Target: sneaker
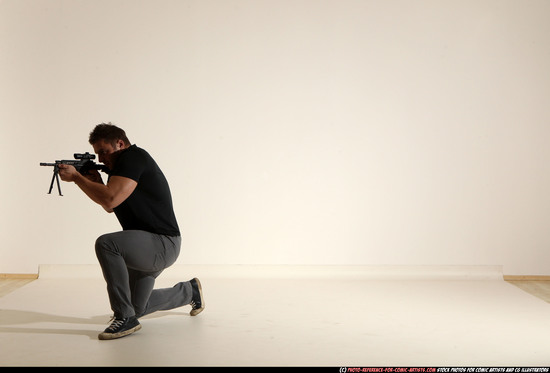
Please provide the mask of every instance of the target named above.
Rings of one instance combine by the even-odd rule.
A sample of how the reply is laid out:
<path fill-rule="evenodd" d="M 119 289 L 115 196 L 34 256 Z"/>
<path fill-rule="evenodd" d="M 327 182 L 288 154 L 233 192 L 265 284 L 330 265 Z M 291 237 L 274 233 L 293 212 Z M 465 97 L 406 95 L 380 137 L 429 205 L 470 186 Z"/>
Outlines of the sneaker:
<path fill-rule="evenodd" d="M 205 309 L 205 305 L 202 293 L 202 289 L 201 284 L 198 278 L 194 278 L 190 280 L 193 292 L 192 299 L 190 303 L 192 307 L 190 314 L 192 316 L 196 316 Z"/>
<path fill-rule="evenodd" d="M 99 340 L 107 340 L 120 338 L 130 334 L 141 329 L 141 326 L 136 317 L 132 315 L 132 317 L 121 319 L 117 319 L 113 317 L 112 322 L 110 326 L 106 328 L 104 332 L 98 335 Z"/>

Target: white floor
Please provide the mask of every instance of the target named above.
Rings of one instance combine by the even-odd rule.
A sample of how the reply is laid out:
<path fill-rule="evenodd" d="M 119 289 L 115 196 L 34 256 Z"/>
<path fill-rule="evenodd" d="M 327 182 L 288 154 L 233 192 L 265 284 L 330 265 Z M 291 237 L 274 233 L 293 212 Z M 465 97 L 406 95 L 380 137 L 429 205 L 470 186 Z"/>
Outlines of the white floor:
<path fill-rule="evenodd" d="M 98 341 L 97 336 L 108 324 L 111 315 L 103 280 L 96 266 L 42 266 L 39 279 L 0 299 L 0 366 L 349 366 L 550 366 L 550 305 L 503 281 L 498 267 L 455 268 L 283 267 L 176 267 L 167 271 L 157 282 L 158 287 L 166 287 L 198 275 L 203 285 L 206 302 L 206 310 L 196 318 L 188 316 L 189 307 L 154 314 L 141 319 L 142 329 L 133 335 L 114 341 Z"/>

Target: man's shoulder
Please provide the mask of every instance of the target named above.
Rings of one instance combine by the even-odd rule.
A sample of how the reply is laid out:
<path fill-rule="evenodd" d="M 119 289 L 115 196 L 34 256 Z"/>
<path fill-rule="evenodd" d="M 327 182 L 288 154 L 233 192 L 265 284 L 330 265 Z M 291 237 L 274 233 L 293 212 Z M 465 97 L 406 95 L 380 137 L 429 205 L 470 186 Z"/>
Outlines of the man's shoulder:
<path fill-rule="evenodd" d="M 127 157 L 142 157 L 151 158 L 150 154 L 144 149 L 137 146 L 137 145 L 133 144 L 126 148 L 121 155 L 123 155 Z"/>
<path fill-rule="evenodd" d="M 111 173 L 111 175 L 116 176 L 125 176 L 129 171 L 127 170 L 135 170 L 130 172 L 130 173 L 134 174 L 136 170 L 143 170 L 149 167 L 150 163 L 154 162 L 146 151 L 140 148 L 135 145 L 132 145 L 127 148 L 123 150 L 117 160 L 114 168 Z"/>

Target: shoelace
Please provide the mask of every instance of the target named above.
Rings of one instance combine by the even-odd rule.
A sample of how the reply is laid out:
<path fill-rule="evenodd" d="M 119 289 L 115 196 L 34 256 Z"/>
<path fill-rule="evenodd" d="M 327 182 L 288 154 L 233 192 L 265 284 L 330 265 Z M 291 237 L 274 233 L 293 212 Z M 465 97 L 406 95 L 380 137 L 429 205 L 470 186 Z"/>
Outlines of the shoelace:
<path fill-rule="evenodd" d="M 195 309 L 197 308 L 197 305 L 195 301 L 191 301 L 190 304 L 194 310 Z"/>
<path fill-rule="evenodd" d="M 113 323 L 107 328 L 111 330 L 115 330 L 124 324 L 124 320 L 115 319 L 115 317 L 112 317 L 110 321 L 111 322 Z"/>

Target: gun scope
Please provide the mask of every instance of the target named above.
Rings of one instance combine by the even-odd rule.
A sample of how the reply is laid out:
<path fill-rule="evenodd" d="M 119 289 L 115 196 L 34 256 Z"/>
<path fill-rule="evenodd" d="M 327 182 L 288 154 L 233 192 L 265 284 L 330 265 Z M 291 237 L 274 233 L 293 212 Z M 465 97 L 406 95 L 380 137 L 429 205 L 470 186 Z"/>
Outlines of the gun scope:
<path fill-rule="evenodd" d="M 95 155 L 88 152 L 84 153 L 75 153 L 74 156 L 75 159 L 95 159 Z"/>

